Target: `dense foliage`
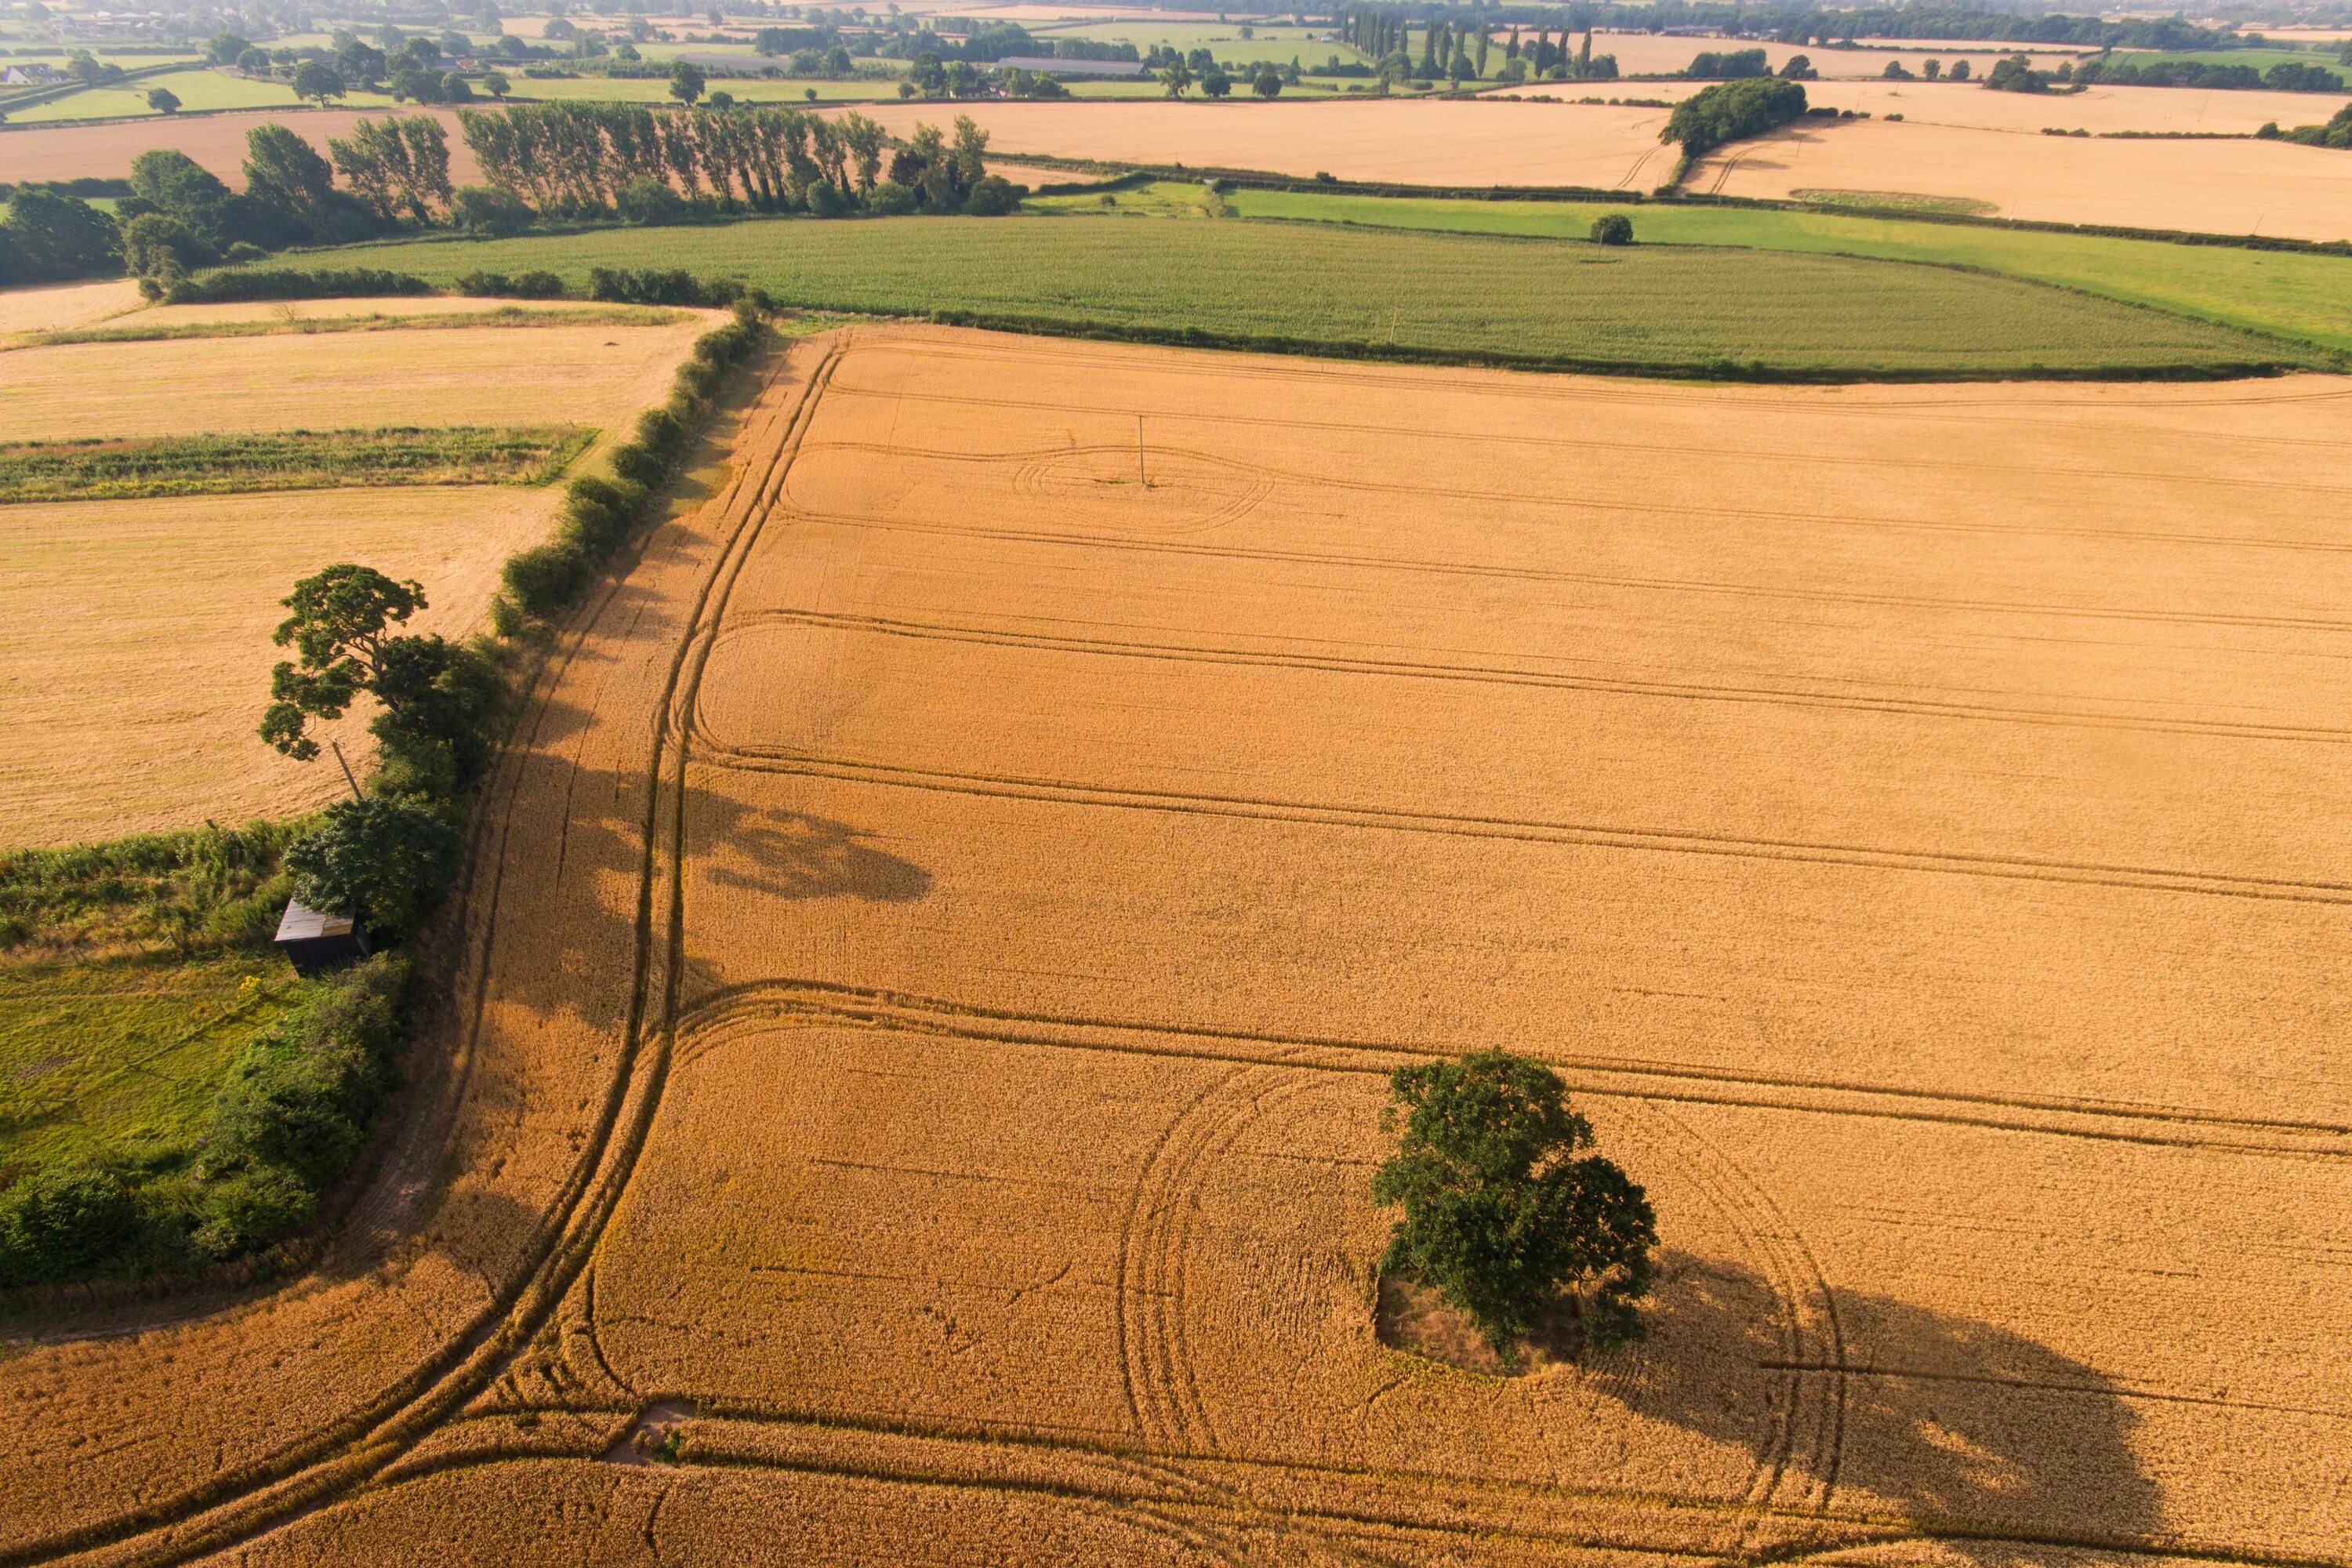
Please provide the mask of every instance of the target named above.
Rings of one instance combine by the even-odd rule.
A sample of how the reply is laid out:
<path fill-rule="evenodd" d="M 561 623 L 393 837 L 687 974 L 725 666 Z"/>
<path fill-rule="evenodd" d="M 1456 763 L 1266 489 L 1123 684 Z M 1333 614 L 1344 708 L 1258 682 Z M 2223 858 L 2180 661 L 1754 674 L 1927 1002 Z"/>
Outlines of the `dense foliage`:
<path fill-rule="evenodd" d="M 2276 137 L 2302 144 L 2339 149 L 2352 148 L 2352 105 L 2346 105 L 2324 124 L 2306 125 L 2283 132 L 2274 125 L 2265 125 L 2258 134 L 2266 138 Z"/>
<path fill-rule="evenodd" d="M 1807 110 L 1806 89 L 1798 82 L 1785 79 L 1765 78 L 1730 82 L 1707 88 L 1679 103 L 1670 115 L 1660 139 L 1681 143 L 1686 157 L 1696 158 L 1727 142 L 1758 135 L 1793 121 Z"/>
<path fill-rule="evenodd" d="M 365 1146 L 368 1122 L 394 1074 L 407 966 L 389 954 L 371 960 L 310 989 L 295 1008 L 250 1040 L 217 1092 L 205 1131 L 193 1147 L 156 1149 L 29 1171 L 0 1191 L 0 1288 L 59 1283 L 100 1274 L 140 1276 L 177 1272 L 219 1263 L 267 1246 L 315 1215 L 323 1194 L 347 1173 Z"/>
<path fill-rule="evenodd" d="M 2343 92 L 2347 84 L 2344 75 L 2323 66 L 2293 60 L 2279 61 L 2263 71 L 2250 65 L 2208 63 L 2192 59 L 2159 59 L 2140 63 L 2125 57 L 2109 55 L 2081 62 L 2074 68 L 2073 79 L 2079 85 L 2100 83 L 2128 86 L 2180 87 L 2206 89 Z"/>
<path fill-rule="evenodd" d="M 1497 1050 L 1397 1069 L 1391 1079 L 1392 1105 L 1381 1115 L 1382 1131 L 1398 1131 L 1398 1110 L 1406 1112 L 1397 1149 L 1372 1177 L 1375 1202 L 1402 1209 L 1381 1264 L 1386 1270 L 1437 1288 L 1448 1302 L 1465 1312 L 1507 1363 L 1515 1359 L 1517 1343 L 1562 1304 L 1579 1312 L 1585 1347 L 1604 1352 L 1645 1333 L 1637 1308 L 1653 1280 L 1655 1218 L 1643 1190 L 1612 1162 L 1591 1152 L 1592 1129 L 1567 1105 L 1564 1082 L 1547 1066 Z"/>

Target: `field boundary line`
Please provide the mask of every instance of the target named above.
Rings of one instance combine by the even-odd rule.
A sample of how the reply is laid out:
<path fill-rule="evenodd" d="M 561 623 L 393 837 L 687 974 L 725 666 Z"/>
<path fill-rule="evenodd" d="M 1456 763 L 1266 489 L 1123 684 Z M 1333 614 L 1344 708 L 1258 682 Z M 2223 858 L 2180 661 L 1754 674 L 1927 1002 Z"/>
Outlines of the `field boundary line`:
<path fill-rule="evenodd" d="M 601 1184 L 595 1172 L 617 1160 L 623 1183 L 657 1093 L 647 1094 L 637 1046 L 639 1021 L 634 1005 L 621 1056 L 598 1125 L 511 1276 L 482 1312 L 438 1352 L 367 1408 L 244 1474 L 258 1477 L 240 1492 L 237 1478 L 212 1483 L 184 1502 L 167 1500 L 65 1538 L 29 1542 L 0 1554 L 0 1565 L 26 1563 L 133 1542 L 110 1559 L 116 1565 L 163 1568 L 236 1545 L 371 1481 L 491 1382 L 540 1321 L 558 1306 L 586 1257 L 578 1232 L 586 1226 L 591 1245 L 619 1195 L 610 1170 Z M 716 566 L 721 569 L 741 531 L 770 512 L 793 449 L 788 437 L 751 487 L 753 508 L 722 543 Z M 801 427 L 821 394 L 821 380 L 841 351 L 831 347 L 785 411 Z M 618 573 L 580 618 L 567 662 L 618 589 Z M 647 919 L 659 845 L 648 837 L 639 908 Z M 754 466 L 746 463 L 714 503 L 730 511 Z M 789 348 L 772 364 L 755 410 L 791 368 Z M 694 641 L 696 621 L 690 617 L 672 662 L 672 687 Z M 657 777 L 667 732 L 678 722 L 675 713 L 655 731 L 653 767 Z M 699 616 L 711 588 L 708 577 L 692 609 Z M 638 1113 L 625 1124 L 622 1118 L 633 1100 Z M 649 793 L 649 814 L 661 799 L 658 788 Z M 162 1535 L 142 1548 L 139 1537 Z M 481 1027 L 478 1009 L 468 1032 Z"/>
<path fill-rule="evenodd" d="M 1194 1024 L 1097 1018 L 1024 1012 L 815 981 L 780 980 L 750 983 L 698 997 L 678 1017 L 679 1068 L 689 1067 L 742 1029 L 845 1026 L 1019 1047 L 1210 1060 L 1380 1077 L 1412 1061 L 1457 1056 L 1493 1044 L 1478 1040 L 1415 1044 L 1273 1034 Z M 1570 1077 L 1576 1092 L 1633 1100 L 1797 1113 L 1854 1116 L 2271 1157 L 2352 1158 L 2352 1124 L 2242 1117 L 2190 1109 L 1927 1089 L 1746 1073 L 1698 1065 L 1547 1055 L 1545 1062 Z M 2209 1129 L 2236 1137 L 2201 1136 L 2178 1130 Z"/>
<path fill-rule="evenodd" d="M 925 769 L 820 756 L 713 746 L 704 763 L 757 773 L 810 776 L 858 784 L 1055 804 L 1587 847 L 1769 860 L 1876 870 L 2104 887 L 2159 893 L 2352 907 L 2352 884 L 1943 851 L 1918 851 L 1700 833 L 1676 829 L 1630 827 L 1169 791 L 1129 789 L 1030 777 Z"/>
<path fill-rule="evenodd" d="M 2219 720 L 2171 719 L 1924 700 L 1789 688 L 1720 686 L 1565 674 L 1503 666 L 1356 658 L 1224 646 L 1116 639 L 777 608 L 742 616 L 722 641 L 762 626 L 789 625 L 897 637 L 1112 658 L 1303 670 L 1317 673 L 1450 681 L 1650 698 L 1770 706 L 1811 707 L 1998 723 L 2196 735 L 2266 742 L 2336 744 L 2352 743 L 2352 729 L 2262 725 Z M 796 755 L 779 749 L 721 742 L 702 727 L 698 715 L 698 732 L 715 754 L 771 760 Z"/>

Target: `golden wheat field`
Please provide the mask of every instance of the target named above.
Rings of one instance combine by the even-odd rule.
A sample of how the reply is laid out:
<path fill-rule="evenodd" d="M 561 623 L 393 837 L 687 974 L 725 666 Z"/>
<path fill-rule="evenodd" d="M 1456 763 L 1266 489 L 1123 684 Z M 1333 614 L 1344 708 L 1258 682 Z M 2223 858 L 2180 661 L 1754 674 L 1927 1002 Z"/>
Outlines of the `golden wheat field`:
<path fill-rule="evenodd" d="M 463 140 L 455 110 L 406 105 L 392 110 L 368 110 L 306 108 L 229 111 L 176 118 L 168 122 L 154 119 L 0 128 L 0 164 L 12 179 L 25 182 L 125 176 L 137 154 L 153 148 L 177 149 L 234 187 L 242 188 L 249 131 L 261 124 L 280 123 L 304 136 L 323 157 L 329 139 L 348 137 L 360 119 L 383 120 L 387 114 L 433 113 L 446 128 L 452 180 L 458 184 L 479 182 L 479 168 Z"/>
<path fill-rule="evenodd" d="M 2342 881 L 2346 437 L 2352 395 L 2329 377 L 2215 385 L 1744 389 L 1360 367 L 871 327 L 797 344 L 739 425 L 728 464 L 564 643 L 483 810 L 445 1051 L 353 1228 L 303 1283 L 186 1319 L 125 1307 L 119 1329 L 0 1359 L 0 1552 L 122 1563 L 2339 1563 L 2352 1555 L 2350 1089 L 2336 1065 L 2351 889 Z M 1513 1379 L 1477 1376 L 1384 1347 L 1373 1323 L 1375 1117 L 1394 1065 L 1495 1043 L 1549 1059 L 1658 1210 L 1664 1264 L 1646 1345 Z"/>
<path fill-rule="evenodd" d="M 2352 238 L 2352 160 L 2328 157 L 2329 149 L 2251 140 L 2084 138 L 1880 119 L 1791 128 L 1715 152 L 1692 167 L 1685 187 L 1696 193 L 1781 199 L 1802 190 L 1857 191 L 1983 202 L 2009 218 L 2324 240 Z M 2071 100 L 2035 104 L 2054 126 L 2072 130 Z M 2342 100 L 2317 94 L 2311 113 L 2315 122 Z"/>
<path fill-rule="evenodd" d="M 272 754 L 251 732 L 266 696 L 279 601 L 295 579 L 335 561 L 356 560 L 426 583 L 432 604 L 417 628 L 464 637 L 480 626 L 505 557 L 545 536 L 561 487 L 423 486 L 0 505 L 0 845 L 44 845 L 311 809 L 343 788 L 333 764 L 297 765 Z M 660 325 L 601 324 L 65 344 L 0 353 L 0 427 L 14 440 L 53 440 L 396 425 L 583 425 L 620 439 L 639 409 L 660 402 L 708 311 Z M 227 320 L 272 320 L 276 306 L 167 307 L 126 319 L 167 327 Z M 37 325 L 84 321 L 97 309 L 58 289 Z M 341 313 L 402 312 L 446 301 L 333 300 Z M 330 726 L 358 766 L 369 749 L 362 721 Z M 159 577 L 189 591 L 159 595 Z"/>
<path fill-rule="evenodd" d="M 1307 177 L 1322 171 L 1345 179 L 1440 184 L 1576 185 L 1647 190 L 1672 173 L 1674 154 L 1657 140 L 1668 111 L 1652 107 L 1539 104 L 1494 99 L 1454 102 L 1400 100 L 1264 103 L 1145 100 L 1082 101 L 1062 104 L 989 100 L 959 107 L 991 134 L 991 152 L 1013 159 L 1026 154 L 1276 172 Z M 942 118 L 936 105 L 885 104 L 860 110 L 898 137 Z"/>
<path fill-rule="evenodd" d="M 2102 134 L 2125 132 L 2248 136 L 2268 121 L 2288 126 L 2326 121 L 2347 100 L 2344 96 L 2295 92 L 2096 86 L 2058 96 L 1990 91 L 1978 82 L 1965 83 L 1830 79 L 1804 83 L 1810 104 L 1884 118 L 1891 114 L 1909 122 L 2040 134 L 2047 128 Z M 1639 95 L 1677 101 L 1704 89 L 1708 83 L 1664 81 L 1638 84 Z M 1591 89 L 1549 82 L 1500 90 L 1491 97 L 1581 94 Z"/>

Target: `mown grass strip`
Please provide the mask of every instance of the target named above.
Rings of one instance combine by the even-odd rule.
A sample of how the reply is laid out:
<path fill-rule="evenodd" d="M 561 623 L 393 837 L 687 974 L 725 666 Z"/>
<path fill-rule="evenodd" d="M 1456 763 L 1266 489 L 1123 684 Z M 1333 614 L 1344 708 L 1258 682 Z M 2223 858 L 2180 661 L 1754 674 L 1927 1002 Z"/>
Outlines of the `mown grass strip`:
<path fill-rule="evenodd" d="M 560 474 L 593 437 L 595 431 L 576 426 L 454 427 L 312 432 L 300 430 L 244 435 L 0 444 L 0 503 L 103 500 L 190 494 L 251 492 L 362 486 L 543 483 Z"/>
<path fill-rule="evenodd" d="M 420 242 L 366 247 L 366 263 L 415 274 L 446 288 L 467 271 L 547 269 L 578 290 L 593 268 L 684 267 L 700 277 L 742 279 L 787 305 L 1005 325 L 1025 330 L 1316 353 L 1626 373 L 1804 380 L 1925 379 L 2053 375 L 2133 378 L 2240 374 L 2333 363 L 2319 353 L 2225 328 L 2006 278 L 1843 256 L 1742 248 L 1648 246 L 1622 250 L 1479 235 L 1299 225 L 1128 220 L 1115 216 L 993 219 L 918 218 L 834 223 L 764 219 L 690 230 L 629 229 L 486 242 Z M 318 266 L 350 265 L 349 251 L 318 256 Z"/>
<path fill-rule="evenodd" d="M 245 321 L 145 324 L 136 321 L 24 335 L 16 345 L 23 347 L 195 339 L 407 331 L 587 326 L 664 326 L 688 320 L 693 313 L 683 310 L 633 306 L 531 308 L 507 306 L 478 311 L 404 314 L 378 313 L 320 317 L 296 316 Z"/>

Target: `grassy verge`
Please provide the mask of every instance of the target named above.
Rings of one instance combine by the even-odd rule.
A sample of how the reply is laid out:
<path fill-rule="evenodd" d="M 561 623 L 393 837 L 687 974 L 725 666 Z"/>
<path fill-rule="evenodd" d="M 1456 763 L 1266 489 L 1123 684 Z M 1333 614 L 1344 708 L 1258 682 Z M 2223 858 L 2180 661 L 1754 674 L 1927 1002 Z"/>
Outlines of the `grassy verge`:
<path fill-rule="evenodd" d="M 1625 211 L 1643 244 L 1732 246 L 1808 254 L 1830 254 L 1974 268 L 2238 328 L 2299 340 L 2333 352 L 2352 352 L 2352 257 L 2273 251 L 1801 212 L 1651 203 L 1621 207 L 1582 203 L 1401 198 L 1238 190 L 1224 198 L 1239 216 L 1442 231 L 1557 237 L 1583 235 L 1604 211 Z M 1132 195 L 1150 199 L 1154 187 Z"/>
<path fill-rule="evenodd" d="M 574 426 L 452 427 L 322 432 L 292 431 L 228 436 L 0 444 L 0 503 L 389 485 L 543 483 L 559 474 L 593 439 L 594 431 Z"/>
<path fill-rule="evenodd" d="M 534 308 L 509 306 L 477 311 L 406 314 L 380 313 L 316 317 L 293 316 L 247 321 L 142 324 L 138 322 L 27 334 L 16 345 L 23 347 L 216 338 L 404 331 L 550 327 L 596 325 L 658 326 L 677 323 L 691 314 L 684 310 L 640 307 Z"/>
<path fill-rule="evenodd" d="M 621 229 L 484 242 L 422 241 L 277 259 L 277 265 L 328 269 L 355 261 L 448 286 L 467 271 L 549 269 L 578 291 L 593 268 L 683 267 L 701 276 L 738 278 L 791 306 L 913 315 L 1006 329 L 1299 353 L 1597 371 L 1824 380 L 2063 374 L 2095 376 L 2212 375 L 2327 363 L 2311 350 L 2009 279 L 1837 255 L 1708 247 L 1599 247 L 1476 235 L 1317 225 L 1132 221 L 1111 216 L 996 219 L 757 220 L 689 229 Z"/>

